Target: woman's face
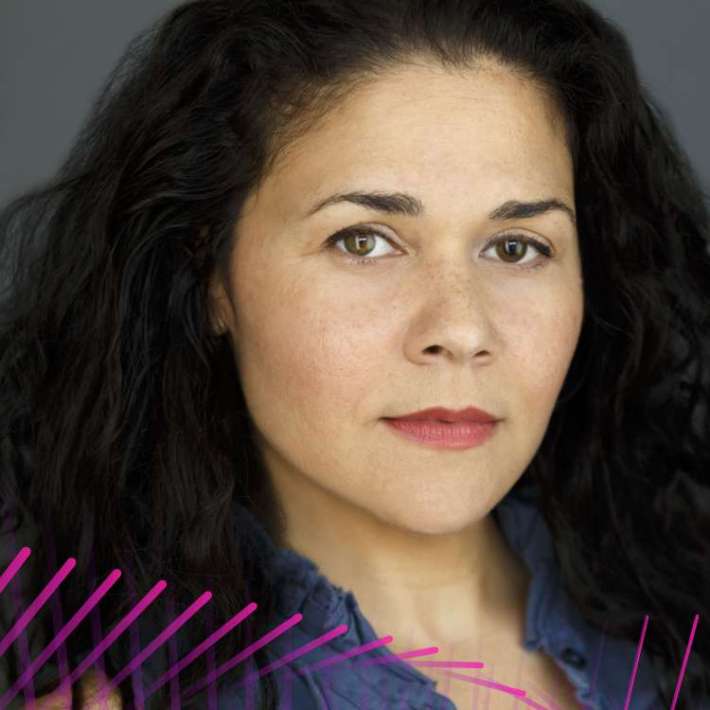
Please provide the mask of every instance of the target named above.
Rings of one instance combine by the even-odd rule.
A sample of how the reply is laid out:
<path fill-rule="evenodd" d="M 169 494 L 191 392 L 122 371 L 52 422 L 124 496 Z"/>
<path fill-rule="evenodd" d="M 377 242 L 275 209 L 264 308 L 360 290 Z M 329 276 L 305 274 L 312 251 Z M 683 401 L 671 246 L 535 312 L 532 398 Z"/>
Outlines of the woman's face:
<path fill-rule="evenodd" d="M 574 210 L 573 168 L 561 125 L 543 95 L 530 83 L 493 64 L 480 73 L 450 74 L 432 64 L 403 67 L 361 89 L 335 108 L 322 123 L 291 147 L 259 190 L 248 199 L 237 227 L 227 283 L 212 278 L 213 311 L 228 329 L 241 382 L 265 462 L 278 492 L 314 490 L 400 528 L 427 533 L 451 533 L 485 516 L 521 476 L 540 445 L 577 344 L 583 317 L 583 287 L 576 227 L 562 209 L 526 218 L 494 219 L 491 213 L 510 201 L 560 200 Z M 434 406 L 458 409 L 473 405 L 501 418 L 491 439 L 476 448 L 434 449 L 401 437 L 382 420 Z M 311 212 L 325 197 L 352 192 L 406 193 L 422 203 L 420 214 L 403 214 L 341 201 Z M 532 245 L 517 252 L 514 244 L 490 245 L 490 240 L 508 235 L 534 238 L 553 252 L 549 260 Z M 375 230 L 368 238 L 344 238 L 328 247 L 329 236 L 354 226 Z M 370 257 L 368 263 L 351 263 L 356 257 Z"/>

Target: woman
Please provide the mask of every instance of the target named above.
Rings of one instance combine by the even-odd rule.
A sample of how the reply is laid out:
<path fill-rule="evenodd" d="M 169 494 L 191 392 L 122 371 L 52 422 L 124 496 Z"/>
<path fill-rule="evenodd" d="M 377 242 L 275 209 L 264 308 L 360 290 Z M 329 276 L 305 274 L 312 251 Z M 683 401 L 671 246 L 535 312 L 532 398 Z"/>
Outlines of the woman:
<path fill-rule="evenodd" d="M 25 544 L 33 552 L 2 598 L 7 629 L 70 555 L 77 566 L 6 655 L 1 699 L 94 705 L 96 683 L 111 679 L 103 695 L 126 707 L 396 707 L 510 707 L 512 694 L 526 707 L 669 707 L 703 708 L 710 698 L 708 614 L 708 380 L 710 270 L 708 217 L 697 177 L 659 108 L 642 88 L 627 41 L 615 27 L 580 0 L 305 1 L 283 2 L 208 0 L 183 4 L 130 47 L 55 181 L 11 202 L 2 213 L 3 252 L 12 280 L 2 305 L 4 564 Z M 14 681 L 114 568 L 123 575 L 31 681 Z M 89 653 L 161 579 L 168 584 L 143 615 L 93 660 Z M 213 596 L 175 635 L 133 666 L 128 663 L 207 589 Z M 258 607 L 178 673 L 167 672 L 251 602 Z M 299 622 L 232 668 L 229 659 L 284 621 Z M 336 629 L 325 644 L 275 669 L 270 663 Z M 315 664 L 369 644 L 364 652 L 330 666 Z M 436 660 L 478 661 L 483 667 L 436 667 Z M 434 646 L 439 654 L 400 659 L 395 655 Z"/>

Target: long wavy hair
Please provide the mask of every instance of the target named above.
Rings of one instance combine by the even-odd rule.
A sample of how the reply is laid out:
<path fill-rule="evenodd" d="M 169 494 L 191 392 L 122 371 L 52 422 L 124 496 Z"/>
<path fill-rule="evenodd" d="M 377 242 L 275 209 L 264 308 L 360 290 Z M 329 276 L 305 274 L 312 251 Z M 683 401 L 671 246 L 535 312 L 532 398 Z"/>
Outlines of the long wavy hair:
<path fill-rule="evenodd" d="M 218 664 L 266 629 L 274 598 L 266 562 L 235 520 L 235 511 L 249 510 L 274 531 L 278 517 L 267 473 L 257 451 L 229 341 L 211 331 L 206 282 L 216 269 L 226 269 L 242 205 L 291 144 L 352 91 L 387 70 L 425 56 L 452 70 L 476 69 L 480 58 L 493 58 L 541 88 L 563 116 L 573 162 L 586 314 L 576 351 L 542 444 L 516 487 L 534 480 L 541 492 L 541 511 L 550 528 L 564 584 L 587 622 L 613 636 L 636 642 L 645 613 L 651 617 L 644 651 L 653 656 L 668 704 L 695 613 L 701 615 L 678 707 L 693 707 L 693 698 L 710 695 L 710 453 L 709 449 L 710 267 L 707 198 L 667 116 L 641 83 L 629 44 L 618 27 L 580 0 L 200 0 L 180 5 L 130 43 L 55 177 L 9 201 L 0 214 L 0 254 L 5 287 L 0 312 L 0 499 L 7 530 L 35 520 L 47 543 L 34 549 L 32 592 L 39 592 L 58 563 L 73 555 L 78 565 L 57 595 L 67 615 L 113 567 L 124 573 L 100 607 L 102 624 L 110 627 L 160 578 L 169 583 L 156 607 L 183 610 L 207 589 L 212 591 L 210 624 L 183 626 L 184 648 L 190 649 L 252 600 L 259 610 L 216 645 Z M 64 644 L 71 658 L 94 645 L 85 621 Z M 203 677 L 208 666 L 200 659 L 179 675 L 181 685 Z M 268 674 L 263 679 L 263 707 L 275 707 L 277 692 Z M 127 707 L 136 703 L 130 682 L 119 687 Z M 168 706 L 166 685 L 148 701 Z M 205 706 L 205 694 L 197 694 L 183 707 Z"/>

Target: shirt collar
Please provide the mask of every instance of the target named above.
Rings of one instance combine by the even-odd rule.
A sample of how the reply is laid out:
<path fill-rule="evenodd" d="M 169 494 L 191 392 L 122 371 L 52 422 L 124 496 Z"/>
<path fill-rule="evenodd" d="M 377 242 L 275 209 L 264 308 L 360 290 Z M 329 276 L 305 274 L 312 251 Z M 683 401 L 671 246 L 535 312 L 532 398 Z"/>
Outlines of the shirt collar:
<path fill-rule="evenodd" d="M 600 708 L 612 707 L 607 698 L 624 698 L 626 678 L 618 670 L 633 663 L 635 645 L 630 642 L 605 637 L 602 632 L 588 625 L 565 590 L 556 560 L 553 540 L 538 505 L 540 491 L 536 485 L 510 491 L 493 510 L 493 514 L 510 546 L 524 561 L 531 574 L 526 605 L 524 647 L 531 651 L 542 649 L 563 665 L 565 655 L 571 651 L 586 662 L 584 670 L 566 667 L 566 671 L 580 692 L 582 700 Z M 357 629 L 357 638 L 349 632 L 343 643 L 354 645 L 374 640 L 377 636 L 360 610 L 353 594 L 331 583 L 312 560 L 291 549 L 277 547 L 261 523 L 247 509 L 240 509 L 241 534 L 247 533 L 251 546 L 260 546 L 264 561 L 268 558 L 272 582 L 278 599 L 277 606 L 282 620 L 299 611 L 304 616 L 298 625 L 309 634 L 320 635 L 342 623 Z M 653 681 L 649 661 L 642 656 L 636 685 L 639 694 L 650 691 Z M 427 685 L 433 682 L 408 663 L 392 665 L 398 673 Z"/>

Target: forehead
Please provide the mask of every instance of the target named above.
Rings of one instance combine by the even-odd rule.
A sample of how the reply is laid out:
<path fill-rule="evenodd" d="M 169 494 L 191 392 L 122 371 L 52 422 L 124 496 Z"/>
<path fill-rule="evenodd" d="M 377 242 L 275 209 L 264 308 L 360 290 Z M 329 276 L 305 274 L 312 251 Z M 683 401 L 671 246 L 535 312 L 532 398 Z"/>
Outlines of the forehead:
<path fill-rule="evenodd" d="M 566 145 L 562 119 L 545 93 L 531 81 L 497 64 L 484 64 L 481 70 L 454 73 L 433 65 L 416 65 L 397 68 L 359 87 L 343 101 L 330 109 L 322 120 L 289 146 L 278 158 L 273 171 L 260 188 L 257 202 L 293 215 L 301 205 L 327 193 L 350 188 L 402 191 L 422 195 L 427 205 L 440 204 L 450 210 L 452 202 L 461 198 L 469 209 L 477 194 L 483 203 L 551 192 L 574 198 L 571 156 Z"/>

